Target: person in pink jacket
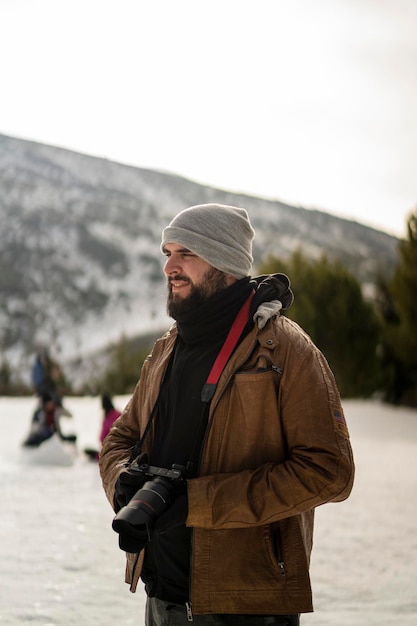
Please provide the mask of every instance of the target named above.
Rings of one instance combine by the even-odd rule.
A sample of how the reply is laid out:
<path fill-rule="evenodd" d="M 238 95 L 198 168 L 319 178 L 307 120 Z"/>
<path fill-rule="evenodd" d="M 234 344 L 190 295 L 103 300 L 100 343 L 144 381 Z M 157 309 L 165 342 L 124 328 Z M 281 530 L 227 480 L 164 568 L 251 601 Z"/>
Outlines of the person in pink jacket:
<path fill-rule="evenodd" d="M 100 442 L 102 443 L 109 432 L 112 425 L 115 421 L 122 413 L 114 407 L 111 397 L 107 394 L 103 394 L 101 397 L 101 401 L 104 414 L 100 436 Z"/>
<path fill-rule="evenodd" d="M 103 411 L 103 419 L 99 439 L 101 445 L 109 432 L 113 424 L 122 413 L 114 407 L 110 394 L 103 393 L 101 396 L 101 404 Z M 84 452 L 89 459 L 93 461 L 98 461 L 100 453 L 96 448 L 84 448 Z"/>

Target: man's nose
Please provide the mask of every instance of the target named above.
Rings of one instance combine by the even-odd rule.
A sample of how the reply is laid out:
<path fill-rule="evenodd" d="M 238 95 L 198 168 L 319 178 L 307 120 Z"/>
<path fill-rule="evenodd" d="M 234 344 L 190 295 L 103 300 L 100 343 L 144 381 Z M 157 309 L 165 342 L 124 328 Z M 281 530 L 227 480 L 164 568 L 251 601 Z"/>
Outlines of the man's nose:
<path fill-rule="evenodd" d="M 179 268 L 178 261 L 172 256 L 171 256 L 167 258 L 167 259 L 164 266 L 164 272 L 167 276 L 174 273 L 178 273 L 180 271 Z"/>

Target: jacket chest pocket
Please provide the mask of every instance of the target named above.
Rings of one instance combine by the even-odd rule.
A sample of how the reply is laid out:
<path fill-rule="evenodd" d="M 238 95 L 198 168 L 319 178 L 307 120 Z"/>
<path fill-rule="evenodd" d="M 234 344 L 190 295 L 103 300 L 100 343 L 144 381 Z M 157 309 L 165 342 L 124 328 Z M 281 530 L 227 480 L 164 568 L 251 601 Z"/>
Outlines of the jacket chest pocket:
<path fill-rule="evenodd" d="M 218 464 L 217 471 L 238 471 L 242 469 L 251 469 L 268 462 L 275 463 L 279 462 L 285 457 L 285 441 L 283 435 L 278 402 L 279 374 L 271 368 L 260 371 L 242 372 L 236 373 L 228 391 L 220 401 L 210 429 L 208 444 L 211 450 L 216 448 L 218 452 Z"/>

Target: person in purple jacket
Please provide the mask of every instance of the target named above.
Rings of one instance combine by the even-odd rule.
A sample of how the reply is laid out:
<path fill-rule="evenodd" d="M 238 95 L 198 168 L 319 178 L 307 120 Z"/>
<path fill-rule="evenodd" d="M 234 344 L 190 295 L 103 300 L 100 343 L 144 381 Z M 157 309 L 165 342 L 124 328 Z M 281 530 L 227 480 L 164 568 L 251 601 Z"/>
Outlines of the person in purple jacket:
<path fill-rule="evenodd" d="M 111 397 L 107 394 L 102 394 L 101 399 L 102 408 L 104 413 L 101 432 L 100 435 L 100 441 L 102 444 L 112 425 L 115 421 L 122 413 L 114 407 Z"/>
<path fill-rule="evenodd" d="M 103 419 L 99 439 L 101 446 L 105 438 L 109 432 L 112 425 L 121 414 L 119 410 L 114 407 L 112 399 L 110 395 L 104 392 L 101 396 L 101 404 L 103 411 Z M 85 448 L 84 452 L 91 461 L 98 461 L 100 453 L 96 448 Z"/>

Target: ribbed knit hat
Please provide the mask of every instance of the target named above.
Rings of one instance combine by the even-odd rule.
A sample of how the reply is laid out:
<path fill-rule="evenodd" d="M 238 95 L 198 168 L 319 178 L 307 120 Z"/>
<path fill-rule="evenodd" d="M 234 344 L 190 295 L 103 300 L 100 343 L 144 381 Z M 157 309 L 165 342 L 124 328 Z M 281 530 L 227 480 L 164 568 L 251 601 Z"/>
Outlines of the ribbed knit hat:
<path fill-rule="evenodd" d="M 232 206 L 216 204 L 204 204 L 188 208 L 180 212 L 163 231 L 162 236 L 161 251 L 167 243 L 181 244 L 214 267 L 238 279 L 248 276 L 253 262 L 252 251 L 252 243 L 255 233 L 251 225 L 248 214 L 245 209 Z"/>

